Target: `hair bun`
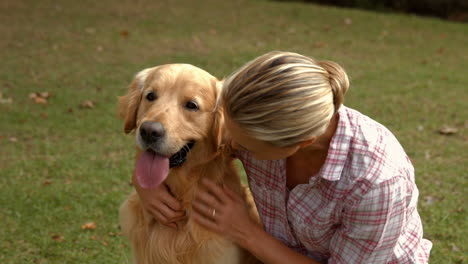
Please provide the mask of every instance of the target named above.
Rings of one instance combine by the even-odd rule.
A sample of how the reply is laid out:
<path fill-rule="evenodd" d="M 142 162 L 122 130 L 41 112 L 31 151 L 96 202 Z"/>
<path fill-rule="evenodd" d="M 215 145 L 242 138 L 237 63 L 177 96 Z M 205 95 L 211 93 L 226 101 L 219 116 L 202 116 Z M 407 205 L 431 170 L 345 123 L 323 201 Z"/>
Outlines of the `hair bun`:
<path fill-rule="evenodd" d="M 349 88 L 349 80 L 347 75 L 343 68 L 338 64 L 334 62 L 324 60 L 326 61 L 319 61 L 318 64 L 328 72 L 330 85 L 334 96 L 334 103 L 336 111 L 340 107 L 344 100 L 344 96 Z"/>

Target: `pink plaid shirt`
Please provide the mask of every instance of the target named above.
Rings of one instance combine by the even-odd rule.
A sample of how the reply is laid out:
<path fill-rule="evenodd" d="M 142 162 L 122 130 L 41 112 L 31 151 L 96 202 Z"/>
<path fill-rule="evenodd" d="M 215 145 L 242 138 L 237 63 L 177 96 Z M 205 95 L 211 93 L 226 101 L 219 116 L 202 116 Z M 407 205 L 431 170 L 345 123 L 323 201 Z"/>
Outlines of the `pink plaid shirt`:
<path fill-rule="evenodd" d="M 301 184 L 289 191 L 286 185 L 286 160 L 255 160 L 248 151 L 240 151 L 237 156 L 242 162 L 248 176 L 249 184 L 266 231 L 294 250 L 323 263 L 374 263 L 428 263 L 431 242 L 422 238 L 423 232 L 420 217 L 417 210 L 418 190 L 415 183 L 413 166 L 398 141 L 388 129 L 366 116 L 343 105 L 338 111 L 339 119 L 337 130 L 331 142 L 327 158 L 319 173 L 310 177 L 309 184 Z"/>

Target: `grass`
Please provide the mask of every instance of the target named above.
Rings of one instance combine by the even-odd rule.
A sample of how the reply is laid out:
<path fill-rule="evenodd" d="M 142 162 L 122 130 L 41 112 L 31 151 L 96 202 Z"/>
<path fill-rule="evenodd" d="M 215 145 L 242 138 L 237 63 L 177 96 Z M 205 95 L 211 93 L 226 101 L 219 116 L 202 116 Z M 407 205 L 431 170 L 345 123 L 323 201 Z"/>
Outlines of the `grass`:
<path fill-rule="evenodd" d="M 146 67 L 167 63 L 184 62 L 196 65 L 220 77 L 227 75 L 248 60 L 270 50 L 290 50 L 323 59 L 336 60 L 348 70 L 352 84 L 346 103 L 384 124 L 396 134 L 414 162 L 420 194 L 419 208 L 426 237 L 434 242 L 430 263 L 467 263 L 467 168 L 467 92 L 468 44 L 467 25 L 420 17 L 327 7 L 312 4 L 238 0 L 228 1 L 143 1 L 99 1 L 5 0 L 0 2 L 0 92 L 3 96 L 0 105 L 0 233 L 0 263 L 125 263 L 129 261 L 127 244 L 119 234 L 117 222 L 117 208 L 132 188 L 129 183 L 132 166 L 133 138 L 123 134 L 122 123 L 116 116 L 116 96 L 124 94 L 133 74 Z M 52 94 L 46 105 L 36 104 L 28 97 L 30 93 L 47 91 Z M 442 135 L 437 132 L 444 124 L 458 129 L 457 133 L 450 136 Z M 84 230 L 80 227 L 87 222 L 97 223 L 95 230 Z M 80 108 L 84 100 L 93 100 L 94 108 Z"/>

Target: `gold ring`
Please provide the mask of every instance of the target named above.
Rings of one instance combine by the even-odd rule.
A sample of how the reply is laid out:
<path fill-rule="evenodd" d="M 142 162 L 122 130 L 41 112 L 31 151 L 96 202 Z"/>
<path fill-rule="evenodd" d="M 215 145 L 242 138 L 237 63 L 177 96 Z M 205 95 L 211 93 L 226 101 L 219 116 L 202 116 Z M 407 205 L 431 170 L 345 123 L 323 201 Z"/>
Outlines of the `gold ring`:
<path fill-rule="evenodd" d="M 214 207 L 212 213 L 212 218 L 214 219 L 216 214 L 216 210 Z"/>

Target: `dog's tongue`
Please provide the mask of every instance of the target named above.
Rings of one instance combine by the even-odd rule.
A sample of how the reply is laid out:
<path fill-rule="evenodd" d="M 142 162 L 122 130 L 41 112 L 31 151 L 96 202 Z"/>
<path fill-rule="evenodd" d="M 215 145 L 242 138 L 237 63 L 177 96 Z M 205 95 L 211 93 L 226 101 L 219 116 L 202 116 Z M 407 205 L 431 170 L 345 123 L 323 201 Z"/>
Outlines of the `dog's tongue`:
<path fill-rule="evenodd" d="M 138 182 L 142 187 L 146 189 L 155 187 L 162 183 L 166 178 L 168 174 L 169 170 L 169 159 L 166 157 L 158 155 L 151 151 L 146 151 L 142 153 L 137 161 L 135 170 Z"/>

